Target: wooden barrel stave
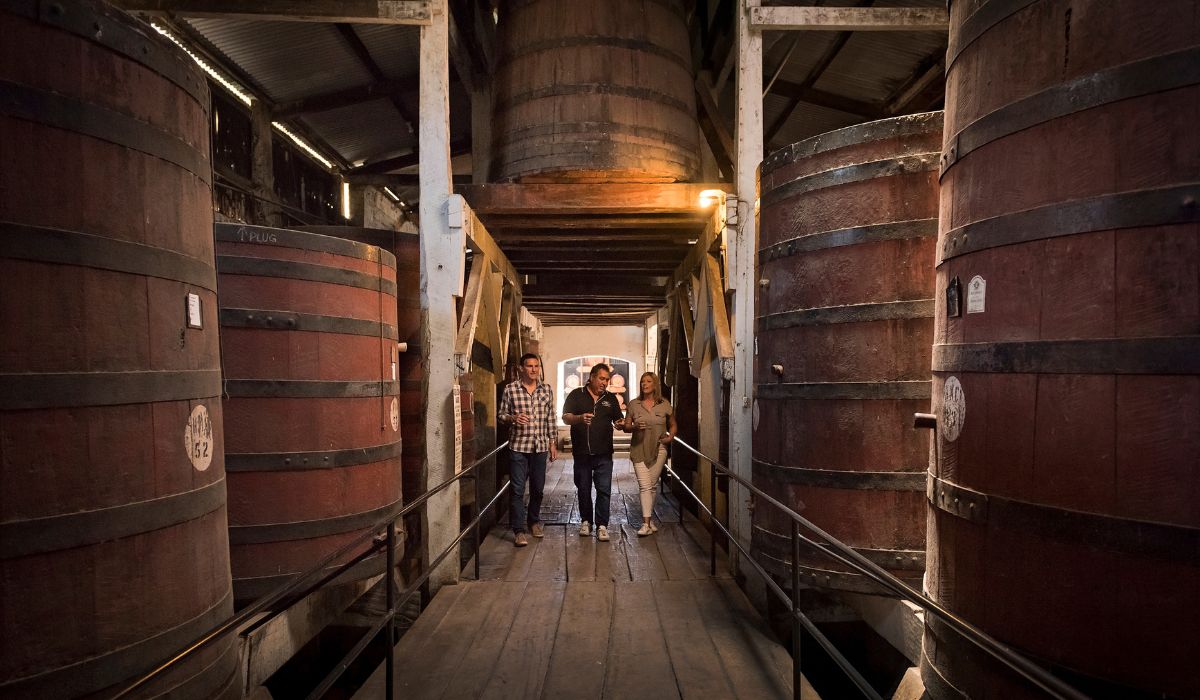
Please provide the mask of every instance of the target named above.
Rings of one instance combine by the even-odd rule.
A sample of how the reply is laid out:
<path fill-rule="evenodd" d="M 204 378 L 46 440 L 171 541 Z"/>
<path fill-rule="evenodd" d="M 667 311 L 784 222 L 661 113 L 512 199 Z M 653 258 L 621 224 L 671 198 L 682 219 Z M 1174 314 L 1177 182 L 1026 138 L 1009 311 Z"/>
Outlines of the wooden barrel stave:
<path fill-rule="evenodd" d="M 919 586 L 925 563 L 924 474 L 929 448 L 911 429 L 911 413 L 928 410 L 929 347 L 932 343 L 932 275 L 929 267 L 936 228 L 936 151 L 941 135 L 941 114 L 935 113 L 862 124 L 795 144 L 769 156 L 762 169 L 760 268 L 767 285 L 758 291 L 757 426 L 755 430 L 755 481 L 765 490 L 912 585 Z M 753 542 L 768 569 L 785 580 L 791 579 L 791 521 L 770 507 L 755 512 Z M 805 546 L 802 550 L 801 579 L 810 586 L 885 595 L 881 587 Z"/>
<path fill-rule="evenodd" d="M 939 298 L 934 358 L 934 406 L 941 415 L 950 377 L 961 385 L 967 411 L 958 439 L 943 442 L 932 492 L 929 591 L 939 600 L 1005 641 L 1066 673 L 1090 694 L 1127 696 L 1200 695 L 1200 676 L 1186 657 L 1193 628 L 1200 623 L 1200 515 L 1195 454 L 1200 454 L 1200 373 L 1195 363 L 1200 317 L 1200 227 L 1193 203 L 1200 194 L 1200 142 L 1193 127 L 1200 115 L 1198 3 L 1188 1 L 1156 4 L 1039 2 L 991 22 L 980 23 L 977 3 L 953 3 L 937 286 L 979 275 L 987 280 L 986 311 L 947 320 Z M 924 675 L 943 687 L 935 697 L 1031 697 L 1035 694 L 936 626 L 927 626 Z M 957 496 L 986 506 L 986 515 L 970 519 L 948 499 Z"/>

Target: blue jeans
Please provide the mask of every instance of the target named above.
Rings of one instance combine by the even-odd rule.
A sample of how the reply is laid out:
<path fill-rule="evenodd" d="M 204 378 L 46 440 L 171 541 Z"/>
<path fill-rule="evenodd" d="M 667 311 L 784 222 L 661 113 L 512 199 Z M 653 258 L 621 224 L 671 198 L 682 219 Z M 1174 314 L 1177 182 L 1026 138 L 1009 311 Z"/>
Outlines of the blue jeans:
<path fill-rule="evenodd" d="M 600 455 L 574 454 L 574 482 L 577 488 L 581 521 L 587 521 L 599 526 L 607 526 L 609 522 L 613 460 L 612 453 Z M 595 510 L 594 515 L 591 493 L 593 483 L 596 489 Z"/>
<path fill-rule="evenodd" d="M 546 476 L 547 453 L 525 453 L 512 451 L 510 455 L 510 473 L 512 484 L 510 504 L 510 525 L 515 533 L 525 532 L 527 527 L 541 521 L 540 512 Z M 527 482 L 530 488 L 530 499 L 527 513 L 524 498 Z"/>

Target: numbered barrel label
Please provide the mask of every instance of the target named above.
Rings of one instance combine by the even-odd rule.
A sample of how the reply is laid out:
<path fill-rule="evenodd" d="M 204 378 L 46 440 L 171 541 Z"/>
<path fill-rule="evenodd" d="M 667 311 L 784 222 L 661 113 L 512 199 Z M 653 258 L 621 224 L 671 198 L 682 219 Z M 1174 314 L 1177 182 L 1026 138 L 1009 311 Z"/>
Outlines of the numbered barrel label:
<path fill-rule="evenodd" d="M 398 431 L 400 426 L 400 416 L 398 399 L 394 397 L 391 402 L 390 409 L 390 420 L 393 431 Z"/>
<path fill-rule="evenodd" d="M 947 442 L 954 442 L 959 436 L 965 421 L 965 394 L 957 377 L 951 376 L 945 381 L 943 393 L 942 414 L 940 425 L 942 434 Z"/>
<path fill-rule="evenodd" d="M 212 422 L 208 410 L 205 405 L 201 404 L 194 407 L 186 423 L 184 434 L 185 449 L 192 466 L 199 471 L 206 471 L 211 464 L 214 448 L 214 439 Z"/>

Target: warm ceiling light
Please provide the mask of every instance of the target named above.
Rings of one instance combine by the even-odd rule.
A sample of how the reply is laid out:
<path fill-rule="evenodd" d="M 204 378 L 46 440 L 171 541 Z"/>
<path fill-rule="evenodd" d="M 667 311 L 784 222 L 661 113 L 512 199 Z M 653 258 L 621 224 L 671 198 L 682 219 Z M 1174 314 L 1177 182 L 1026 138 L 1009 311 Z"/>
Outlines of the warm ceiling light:
<path fill-rule="evenodd" d="M 699 204 L 700 208 L 706 208 L 717 204 L 724 198 L 725 194 L 722 190 L 714 189 L 702 190 L 699 196 Z"/>

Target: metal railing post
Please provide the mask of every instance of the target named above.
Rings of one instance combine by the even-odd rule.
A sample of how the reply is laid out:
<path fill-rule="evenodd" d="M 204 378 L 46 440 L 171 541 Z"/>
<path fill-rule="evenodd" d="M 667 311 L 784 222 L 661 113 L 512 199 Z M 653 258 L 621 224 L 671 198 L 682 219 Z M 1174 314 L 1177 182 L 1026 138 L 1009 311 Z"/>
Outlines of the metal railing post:
<path fill-rule="evenodd" d="M 715 577 L 717 556 L 716 552 L 717 546 L 717 522 L 716 493 L 717 485 L 716 468 L 710 461 L 710 497 L 709 501 L 710 519 L 710 575 Z"/>
<path fill-rule="evenodd" d="M 394 689 L 395 643 L 395 621 L 396 609 L 395 572 L 396 526 L 394 520 L 388 523 L 386 541 L 386 602 L 389 618 L 385 627 L 386 641 L 386 647 L 385 696 L 386 700 L 393 700 Z"/>
<path fill-rule="evenodd" d="M 802 684 L 801 657 L 802 635 L 802 625 L 800 619 L 800 571 L 799 564 L 800 542 L 800 527 L 798 522 L 792 520 L 792 616 L 792 658 L 793 696 L 795 700 L 800 700 Z"/>
<path fill-rule="evenodd" d="M 480 533 L 482 526 L 482 518 L 474 529 L 474 580 L 480 581 L 480 570 L 481 538 Z M 482 515 L 480 495 L 479 480 L 477 474 L 473 480 L 474 496 L 474 501 L 477 515 Z"/>

